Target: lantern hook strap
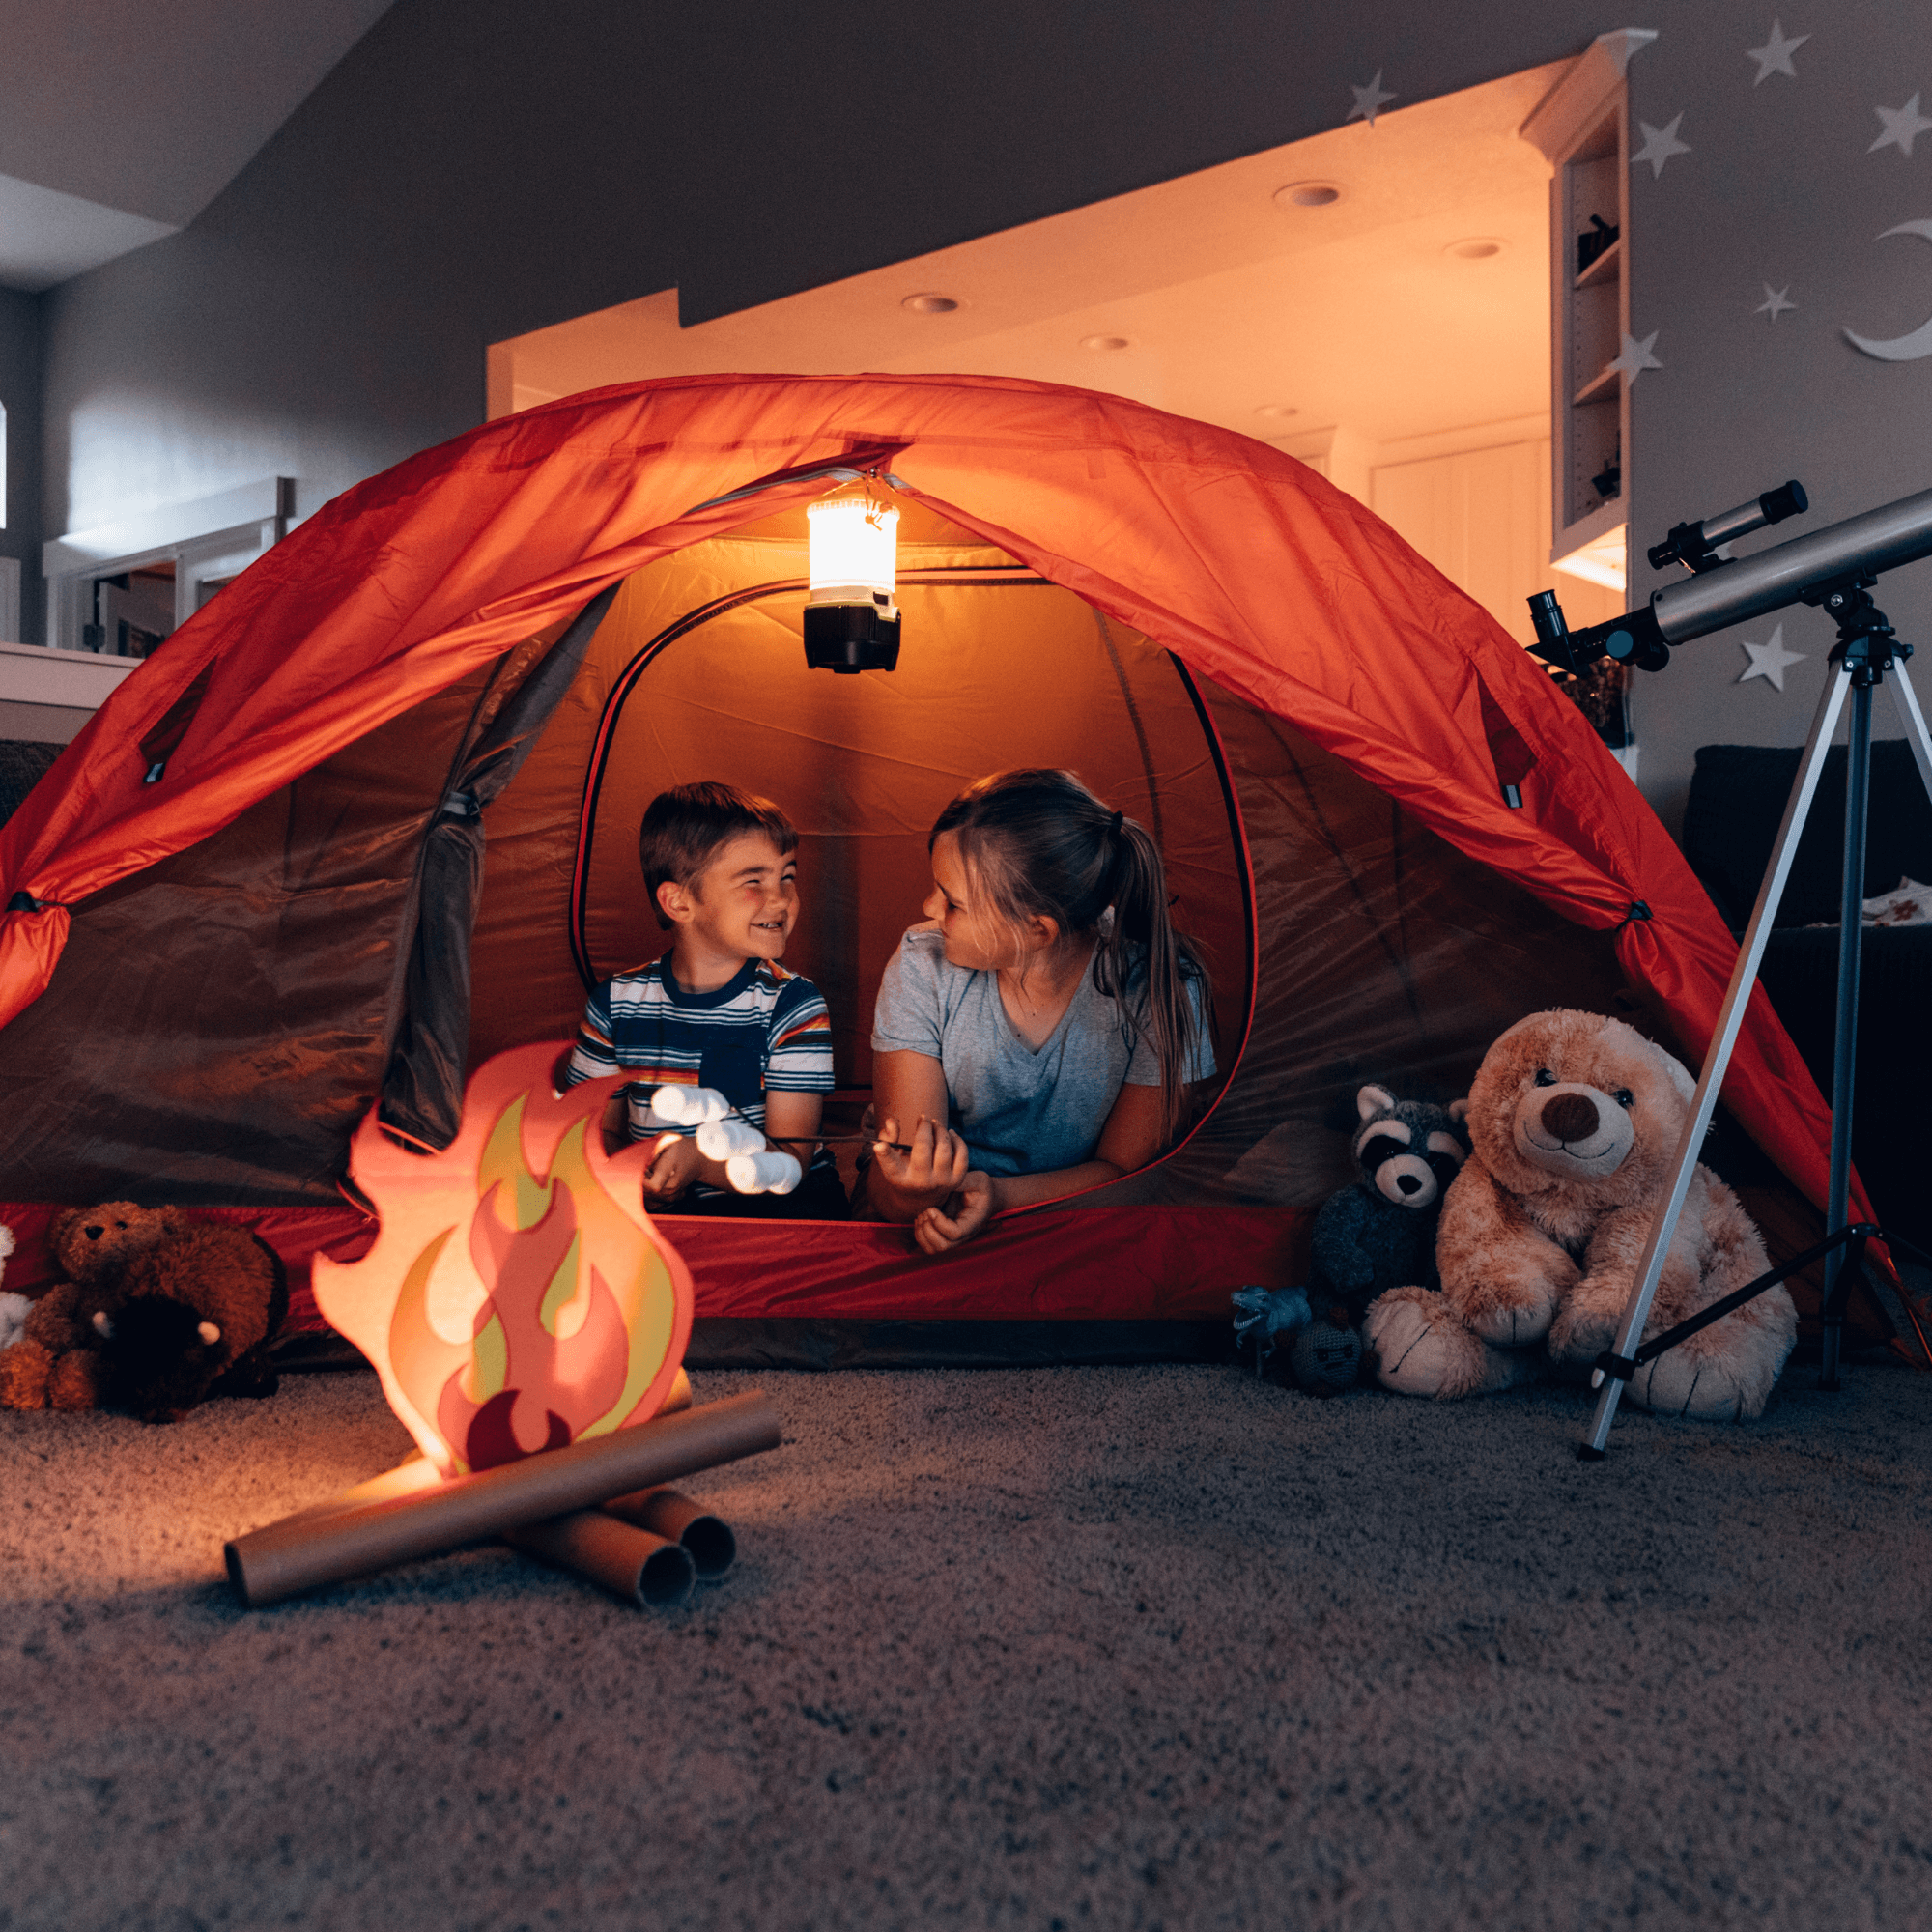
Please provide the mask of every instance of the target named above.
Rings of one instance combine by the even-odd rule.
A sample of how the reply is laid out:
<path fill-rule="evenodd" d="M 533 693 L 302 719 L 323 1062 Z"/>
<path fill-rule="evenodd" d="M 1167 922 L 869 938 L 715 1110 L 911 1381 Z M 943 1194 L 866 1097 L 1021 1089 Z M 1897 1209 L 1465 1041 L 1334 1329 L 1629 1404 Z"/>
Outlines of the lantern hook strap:
<path fill-rule="evenodd" d="M 746 498 L 780 486 L 824 478 L 841 482 L 861 481 L 877 470 L 887 462 L 909 446 L 902 441 L 862 447 L 844 452 L 841 456 L 776 471 L 745 486 L 691 507 L 683 514 L 688 517 Z"/>

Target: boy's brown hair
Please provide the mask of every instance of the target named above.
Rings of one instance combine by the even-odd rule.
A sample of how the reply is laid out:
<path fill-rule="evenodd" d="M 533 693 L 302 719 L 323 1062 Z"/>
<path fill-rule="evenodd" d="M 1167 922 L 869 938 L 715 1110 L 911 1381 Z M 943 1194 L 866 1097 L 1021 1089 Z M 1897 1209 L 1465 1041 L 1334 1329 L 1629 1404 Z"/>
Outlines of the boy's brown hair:
<path fill-rule="evenodd" d="M 715 781 L 698 781 L 661 792 L 646 809 L 639 829 L 639 858 L 647 892 L 660 926 L 668 930 L 673 925 L 658 899 L 658 888 L 668 880 L 688 888 L 724 843 L 737 837 L 762 831 L 784 856 L 796 851 L 798 832 L 780 808 L 768 800 Z"/>

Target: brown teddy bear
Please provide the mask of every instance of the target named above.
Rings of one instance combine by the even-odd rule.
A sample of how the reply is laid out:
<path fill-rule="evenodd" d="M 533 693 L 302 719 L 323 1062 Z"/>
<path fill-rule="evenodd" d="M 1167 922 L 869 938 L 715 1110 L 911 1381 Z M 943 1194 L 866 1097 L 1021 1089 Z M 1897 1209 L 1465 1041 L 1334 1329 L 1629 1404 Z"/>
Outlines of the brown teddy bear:
<path fill-rule="evenodd" d="M 1451 1398 L 1508 1386 L 1536 1375 L 1541 1359 L 1586 1367 L 1612 1345 L 1694 1095 L 1694 1081 L 1679 1062 L 1623 1022 L 1584 1012 L 1553 1009 L 1518 1022 L 1492 1046 L 1471 1087 L 1466 1122 L 1475 1151 L 1449 1187 L 1436 1237 L 1440 1293 L 1406 1285 L 1378 1298 L 1363 1324 L 1384 1385 L 1405 1393 Z M 1796 1338 L 1796 1309 L 1779 1285 L 1643 1366 L 1627 1389 L 1632 1399 L 1660 1411 L 1734 1420 L 1758 1415 Z M 1646 1334 L 1674 1325 L 1769 1269 L 1761 1238 L 1729 1187 L 1699 1165 L 1667 1253 Z"/>
<path fill-rule="evenodd" d="M 278 1382 L 267 1350 L 287 1311 L 286 1275 L 275 1253 L 246 1230 L 192 1221 L 179 1209 L 112 1203 L 57 1216 L 48 1234 L 52 1256 L 68 1277 L 33 1305 L 21 1339 L 0 1351 L 0 1407 L 122 1408 L 150 1421 L 173 1421 L 211 1394 L 271 1394 Z"/>

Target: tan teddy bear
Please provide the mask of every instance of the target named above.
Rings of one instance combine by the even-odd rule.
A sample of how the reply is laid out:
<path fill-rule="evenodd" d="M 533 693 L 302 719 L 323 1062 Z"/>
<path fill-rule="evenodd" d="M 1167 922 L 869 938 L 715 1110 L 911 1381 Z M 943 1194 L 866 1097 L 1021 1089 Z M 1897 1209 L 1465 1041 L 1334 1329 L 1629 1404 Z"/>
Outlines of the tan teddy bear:
<path fill-rule="evenodd" d="M 1466 1123 L 1475 1151 L 1447 1191 L 1435 1245 L 1442 1291 L 1399 1287 L 1377 1300 L 1363 1323 L 1383 1384 L 1400 1392 L 1448 1398 L 1505 1387 L 1536 1375 L 1543 1357 L 1585 1368 L 1613 1344 L 1659 1202 L 1667 1191 L 1673 1156 L 1690 1117 L 1695 1083 L 1680 1063 L 1620 1020 L 1557 1009 L 1520 1020 L 1492 1046 L 1471 1087 Z M 1724 1420 L 1758 1416 L 1796 1338 L 1796 1310 L 1779 1285 L 1643 1366 L 1627 1389 L 1633 1401 L 1671 1413 Z M 1667 1253 L 1646 1335 L 1674 1325 L 1769 1269 L 1761 1238 L 1729 1187 L 1699 1165 Z"/>

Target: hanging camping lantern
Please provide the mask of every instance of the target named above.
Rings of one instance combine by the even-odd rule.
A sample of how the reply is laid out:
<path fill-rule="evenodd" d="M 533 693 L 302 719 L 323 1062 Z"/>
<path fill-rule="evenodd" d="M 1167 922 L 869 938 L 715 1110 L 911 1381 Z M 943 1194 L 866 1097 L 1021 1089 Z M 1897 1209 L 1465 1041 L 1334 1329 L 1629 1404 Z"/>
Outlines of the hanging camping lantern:
<path fill-rule="evenodd" d="M 901 617 L 895 601 L 898 511 L 867 493 L 827 497 L 808 505 L 810 595 L 803 618 L 808 666 L 849 675 L 864 669 L 893 670 L 897 663 Z"/>

